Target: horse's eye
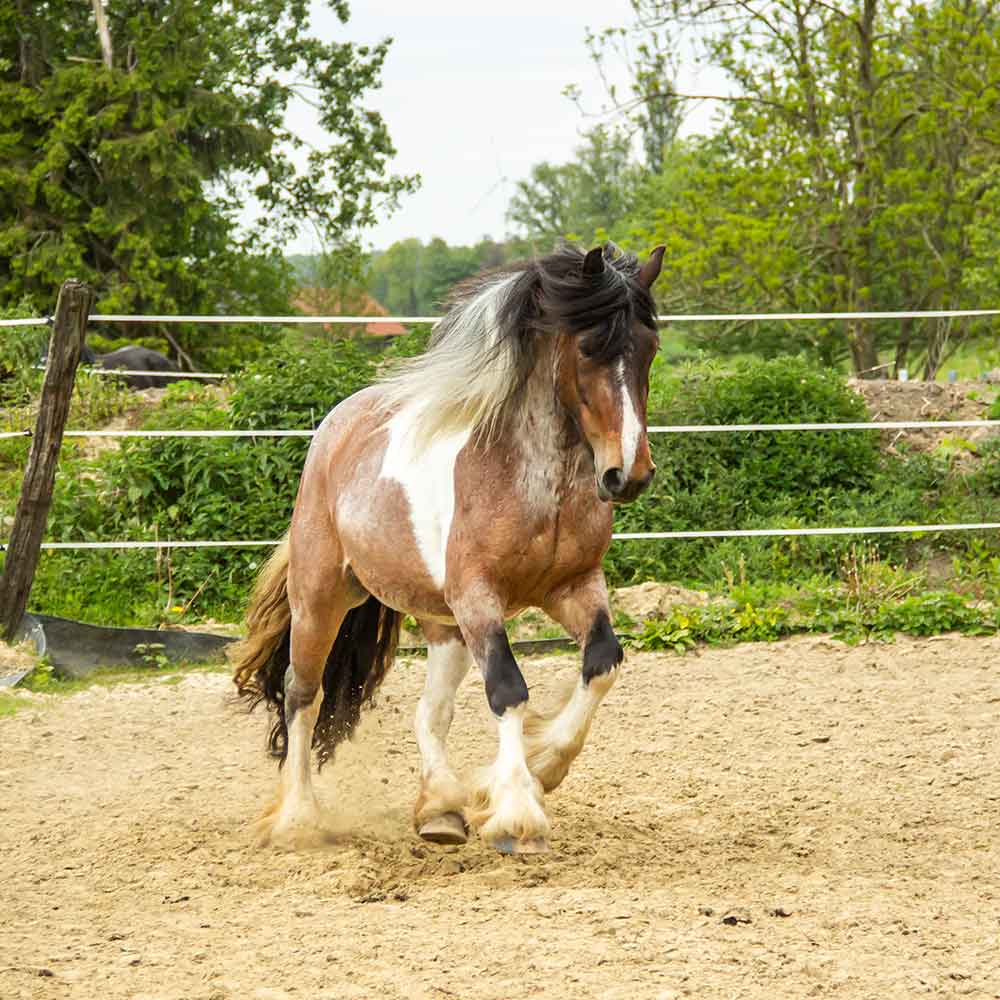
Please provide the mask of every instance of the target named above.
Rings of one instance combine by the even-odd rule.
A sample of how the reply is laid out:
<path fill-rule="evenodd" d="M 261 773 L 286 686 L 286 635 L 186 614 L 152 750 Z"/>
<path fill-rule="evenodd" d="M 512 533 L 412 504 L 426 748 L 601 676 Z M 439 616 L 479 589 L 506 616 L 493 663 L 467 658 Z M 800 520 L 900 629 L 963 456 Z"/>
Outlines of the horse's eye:
<path fill-rule="evenodd" d="M 608 349 L 610 339 L 609 330 L 599 330 L 578 338 L 578 348 L 581 355 L 588 360 L 602 356 Z"/>

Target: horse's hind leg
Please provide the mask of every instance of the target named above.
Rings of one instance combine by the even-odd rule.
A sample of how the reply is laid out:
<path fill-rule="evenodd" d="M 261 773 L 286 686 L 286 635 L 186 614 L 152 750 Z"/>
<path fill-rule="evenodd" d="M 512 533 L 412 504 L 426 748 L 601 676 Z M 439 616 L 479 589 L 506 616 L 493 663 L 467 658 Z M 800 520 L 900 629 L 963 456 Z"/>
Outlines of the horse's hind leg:
<path fill-rule="evenodd" d="M 296 564 L 294 538 L 289 576 L 289 599 L 291 607 L 290 658 L 284 681 L 284 713 L 287 747 L 276 801 L 257 824 L 259 841 L 292 847 L 319 843 L 324 839 L 320 809 L 312 783 L 312 740 L 323 697 L 323 677 L 329 654 L 345 616 L 365 595 L 340 572 L 339 559 L 320 558 L 314 550 L 310 560 Z"/>
<path fill-rule="evenodd" d="M 623 652 L 611 626 L 606 585 L 600 569 L 594 573 L 574 581 L 558 590 L 546 603 L 545 611 L 565 628 L 584 650 L 583 670 L 568 699 L 556 712 L 546 715 L 530 713 L 525 720 L 526 749 L 529 768 L 547 792 L 555 789 L 562 781 L 582 748 L 597 710 L 616 679 Z"/>
<path fill-rule="evenodd" d="M 471 656 L 458 628 L 420 622 L 428 644 L 427 671 L 424 691 L 416 710 L 415 728 L 422 759 L 421 789 L 415 805 L 414 826 L 423 839 L 442 844 L 462 844 L 467 838 L 463 811 L 466 800 L 465 789 L 449 763 L 446 742 L 453 716 L 455 695 L 471 664 Z"/>

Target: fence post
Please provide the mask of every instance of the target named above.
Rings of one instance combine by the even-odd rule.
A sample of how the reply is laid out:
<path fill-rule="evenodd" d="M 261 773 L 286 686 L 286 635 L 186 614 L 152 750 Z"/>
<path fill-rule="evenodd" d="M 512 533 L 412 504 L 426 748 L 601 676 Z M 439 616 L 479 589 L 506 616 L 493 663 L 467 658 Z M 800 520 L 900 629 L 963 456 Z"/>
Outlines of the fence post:
<path fill-rule="evenodd" d="M 37 420 L 28 461 L 6 553 L 6 561 L 0 583 L 0 630 L 7 641 L 13 640 L 26 608 L 39 558 L 41 543 L 51 502 L 59 453 L 69 410 L 76 371 L 84 342 L 88 317 L 94 301 L 93 289 L 81 282 L 71 279 L 62 285 L 57 302 Z"/>

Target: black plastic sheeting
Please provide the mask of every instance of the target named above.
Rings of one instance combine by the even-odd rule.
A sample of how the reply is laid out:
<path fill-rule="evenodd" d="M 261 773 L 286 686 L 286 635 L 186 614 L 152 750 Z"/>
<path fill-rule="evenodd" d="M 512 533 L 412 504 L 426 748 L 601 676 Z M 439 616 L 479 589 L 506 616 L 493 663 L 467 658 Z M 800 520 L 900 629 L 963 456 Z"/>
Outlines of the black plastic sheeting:
<path fill-rule="evenodd" d="M 172 662 L 201 662 L 220 658 L 226 646 L 235 641 L 235 637 L 170 629 L 162 630 L 98 626 L 43 614 L 25 614 L 15 640 L 31 642 L 38 656 L 46 656 L 57 674 L 68 677 L 84 677 L 99 667 L 120 666 L 147 666 L 161 656 Z M 511 645 L 515 653 L 545 653 L 576 649 L 575 643 L 567 638 L 515 641 Z M 13 687 L 31 671 L 26 670 L 0 677 L 0 687 Z M 402 655 L 425 654 L 426 646 L 400 647 L 398 653 Z"/>
<path fill-rule="evenodd" d="M 147 666 L 161 656 L 172 662 L 182 661 L 195 662 L 218 659 L 227 645 L 234 641 L 234 637 L 169 629 L 162 630 L 98 626 L 42 614 L 25 614 L 17 638 L 30 640 L 39 656 L 46 656 L 57 674 L 70 677 L 83 677 L 99 667 L 118 666 Z"/>

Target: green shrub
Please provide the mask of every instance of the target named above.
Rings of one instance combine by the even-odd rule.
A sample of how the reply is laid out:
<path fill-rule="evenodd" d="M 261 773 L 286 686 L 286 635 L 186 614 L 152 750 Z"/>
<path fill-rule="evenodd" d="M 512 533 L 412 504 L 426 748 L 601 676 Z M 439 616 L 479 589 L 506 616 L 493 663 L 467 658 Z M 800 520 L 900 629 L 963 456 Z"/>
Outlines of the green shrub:
<path fill-rule="evenodd" d="M 432 324 L 421 324 L 415 326 L 405 334 L 397 336 L 385 351 L 383 357 L 389 361 L 396 359 L 417 356 L 425 351 L 432 332 Z"/>
<path fill-rule="evenodd" d="M 763 432 L 667 435 L 657 437 L 666 475 L 675 490 L 691 492 L 708 483 L 725 483 L 739 509 L 768 511 L 775 495 L 794 497 L 798 507 L 805 510 L 827 491 L 869 486 L 879 464 L 877 435 L 847 430 L 843 432 Z M 742 363 L 730 372 L 704 365 L 689 372 L 658 419 L 671 424 L 823 423 L 868 420 L 863 399 L 848 388 L 837 373 L 816 369 L 795 358 Z"/>
<path fill-rule="evenodd" d="M 961 463 L 937 454 L 879 455 L 874 435 L 865 432 L 658 435 L 651 439 L 660 470 L 648 495 L 616 512 L 617 530 L 884 524 L 996 520 L 998 449 L 984 444 L 978 471 L 968 474 Z M 288 528 L 308 439 L 124 439 L 119 447 L 87 458 L 76 447 L 64 449 L 47 537 L 65 541 L 119 539 L 276 539 Z M 807 579 L 818 601 L 809 612 L 826 630 L 859 636 L 874 627 L 873 608 L 884 603 L 880 593 L 845 610 L 841 596 L 823 597 L 823 580 L 836 580 L 858 539 L 841 536 L 614 543 L 606 564 L 612 584 L 660 578 L 719 588 L 738 598 L 734 606 L 663 625 L 662 642 L 673 647 L 711 636 L 769 638 L 799 627 L 779 611 L 762 611 Z M 239 618 L 265 549 L 47 552 L 40 566 L 31 605 L 39 610 L 110 623 L 155 624 L 185 616 Z M 382 361 L 408 356 L 426 341 L 426 329 L 396 340 L 381 359 L 356 342 L 289 337 L 222 388 L 183 381 L 171 387 L 142 425 L 149 429 L 312 428 L 342 399 L 370 382 Z M 658 359 L 651 388 L 659 422 L 700 423 L 832 421 L 866 419 L 861 401 L 835 376 L 809 368 L 798 361 L 783 359 L 742 365 L 730 373 L 705 365 L 673 372 Z M 984 596 L 997 592 L 1000 548 L 994 536 L 928 534 L 923 537 L 883 536 L 870 543 L 873 554 L 909 566 L 942 552 L 955 555 L 970 589 Z M 10 466 L 0 468 L 3 514 L 11 511 L 29 441 L 9 442 Z M 899 612 L 928 628 L 961 617 L 956 608 L 916 605 Z M 867 582 L 868 590 L 896 587 L 903 578 L 889 574 Z M 118 406 L 116 400 L 93 400 L 92 410 Z"/>
<path fill-rule="evenodd" d="M 842 432 L 774 432 L 658 434 L 649 438 L 658 470 L 650 489 L 638 502 L 618 510 L 615 524 L 619 531 L 655 531 L 745 528 L 818 524 L 838 516 L 843 496 L 871 490 L 880 468 L 877 434 L 846 430 Z M 676 425 L 866 421 L 865 403 L 834 373 L 818 370 L 795 358 L 741 363 L 731 372 L 706 363 L 673 375 L 658 361 L 652 381 L 650 423 Z M 739 553 L 747 553 L 748 564 L 772 577 L 799 572 L 802 562 L 797 553 L 817 550 L 812 539 L 790 541 L 744 540 L 728 543 L 687 540 L 657 543 L 621 543 L 612 550 L 608 565 L 615 581 L 632 582 L 649 578 L 721 579 L 723 564 L 734 565 Z"/>
<path fill-rule="evenodd" d="M 1000 437 L 990 439 L 978 447 L 980 462 L 975 478 L 977 486 L 985 492 L 996 497 L 1000 497 Z"/>
<path fill-rule="evenodd" d="M 279 538 L 287 529 L 308 444 L 308 438 L 126 438 L 117 449 L 88 460 L 64 456 L 50 517 L 50 540 L 263 540 Z M 171 609 L 180 606 L 200 616 L 238 618 L 265 550 L 236 548 L 102 553 L 88 552 L 51 553 L 43 560 L 35 588 L 32 606 L 92 620 L 155 623 L 170 619 Z M 369 355 L 354 343 L 315 340 L 301 353 L 286 345 L 233 378 L 233 392 L 224 406 L 218 389 L 184 381 L 168 388 L 160 405 L 145 417 L 144 429 L 193 429 L 312 428 L 338 402 L 369 382 L 375 372 Z"/>
<path fill-rule="evenodd" d="M 900 602 L 882 607 L 876 616 L 874 627 L 876 631 L 897 631 L 916 636 L 927 636 L 953 631 L 969 634 L 990 634 L 996 631 L 997 625 L 996 615 L 968 604 L 961 595 L 951 592 L 933 592 L 912 596 Z"/>
<path fill-rule="evenodd" d="M 4 419 L 0 425 L 0 430 L 7 431 L 21 429 L 26 418 L 26 412 L 32 399 L 36 397 L 41 384 L 42 372 L 38 366 L 48 341 L 50 330 L 45 324 L 36 326 L 3 328 L 0 332 L 0 408 L 4 413 Z M 0 319 L 30 318 L 38 314 L 26 303 L 20 306 L 0 310 Z"/>
<path fill-rule="evenodd" d="M 675 607 L 664 617 L 647 620 L 628 641 L 632 647 L 643 650 L 667 650 L 683 653 L 700 642 L 714 644 L 750 641 L 772 641 L 797 633 L 830 633 L 836 638 L 852 643 L 872 639 L 890 641 L 896 633 L 924 636 L 953 631 L 969 635 L 996 634 L 1000 627 L 1000 612 L 994 607 L 980 607 L 969 604 L 958 594 L 938 590 L 897 600 L 889 594 L 876 605 L 860 606 L 845 591 L 820 588 L 805 592 L 781 604 L 715 603 L 702 607 Z"/>
<path fill-rule="evenodd" d="M 234 377 L 234 391 L 229 403 L 233 426 L 240 429 L 315 428 L 335 404 L 370 383 L 376 374 L 372 355 L 354 341 L 313 339 L 307 342 L 304 348 L 297 348 L 287 341 Z"/>

